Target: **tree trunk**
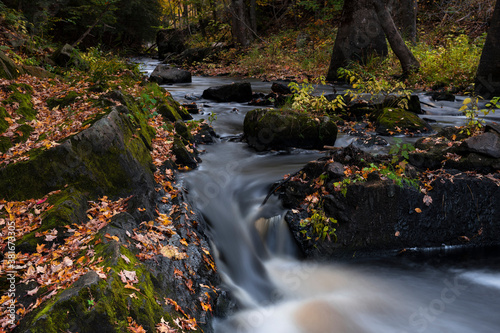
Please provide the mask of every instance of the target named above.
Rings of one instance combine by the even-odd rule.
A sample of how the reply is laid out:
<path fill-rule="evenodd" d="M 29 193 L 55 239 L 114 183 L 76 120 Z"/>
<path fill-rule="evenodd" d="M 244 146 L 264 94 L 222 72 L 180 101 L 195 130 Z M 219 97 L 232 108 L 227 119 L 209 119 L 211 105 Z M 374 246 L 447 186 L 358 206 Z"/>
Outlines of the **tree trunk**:
<path fill-rule="evenodd" d="M 492 18 L 490 21 L 491 25 L 488 30 L 486 41 L 482 53 L 476 76 L 475 85 L 475 92 L 482 97 L 486 99 L 489 99 L 500 96 L 500 16 L 500 1 L 497 0 Z"/>
<path fill-rule="evenodd" d="M 387 8 L 383 3 L 382 0 L 373 0 L 373 4 L 382 27 L 392 49 L 398 58 L 401 64 L 403 72 L 403 75 L 407 75 L 413 72 L 417 72 L 420 67 L 418 60 L 413 55 L 404 42 L 396 27 L 392 18 Z"/>
<path fill-rule="evenodd" d="M 233 38 L 236 43 L 245 46 L 249 45 L 252 39 L 253 34 L 251 30 L 248 12 L 245 0 L 232 0 L 231 10 L 232 18 L 232 28 Z"/>
<path fill-rule="evenodd" d="M 327 80 L 337 80 L 337 70 L 348 65 L 351 61 L 366 62 L 372 55 L 386 56 L 388 52 L 387 45 L 384 34 L 370 0 L 353 0 L 349 1 L 344 1 L 340 25 L 333 49 L 330 65 L 327 76 Z"/>
<path fill-rule="evenodd" d="M 388 3 L 394 22 L 401 34 L 404 39 L 413 42 L 411 43 L 416 43 L 417 39 L 417 29 L 416 25 L 417 17 L 417 13 L 418 7 L 417 0 L 389 0 Z"/>
<path fill-rule="evenodd" d="M 103 18 L 105 14 L 109 11 L 111 6 L 111 2 L 108 3 L 108 4 L 103 10 L 100 15 L 96 19 L 92 25 L 88 27 L 88 29 L 81 35 L 79 39 L 72 44 L 72 47 L 76 47 L 77 46 L 89 35 L 92 30 Z"/>

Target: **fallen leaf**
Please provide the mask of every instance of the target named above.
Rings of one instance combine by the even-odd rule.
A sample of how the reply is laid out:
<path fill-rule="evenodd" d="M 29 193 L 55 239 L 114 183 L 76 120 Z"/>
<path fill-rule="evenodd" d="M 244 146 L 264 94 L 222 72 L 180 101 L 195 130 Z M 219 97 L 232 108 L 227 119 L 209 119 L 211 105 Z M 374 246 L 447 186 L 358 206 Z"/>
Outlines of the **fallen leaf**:
<path fill-rule="evenodd" d="M 126 263 L 130 263 L 130 259 L 126 256 L 122 254 L 121 257 Z"/>
<path fill-rule="evenodd" d="M 160 249 L 160 253 L 164 256 L 171 259 L 175 259 L 177 260 L 184 259 L 188 257 L 186 253 L 179 252 L 179 251 L 175 246 L 169 245 L 165 245 L 167 246 L 162 246 Z"/>
<path fill-rule="evenodd" d="M 415 212 L 420 213 L 423 211 L 419 208 L 415 208 Z"/>
<path fill-rule="evenodd" d="M 168 322 L 165 321 L 163 317 L 161 318 L 161 322 L 156 325 L 156 329 L 158 333 L 177 333 L 177 330 L 172 328 L 169 326 Z"/>
<path fill-rule="evenodd" d="M 28 291 L 27 290 L 27 295 L 32 296 L 36 294 L 38 292 L 39 288 L 40 287 L 36 287 L 35 289 Z"/>
<path fill-rule="evenodd" d="M 423 198 L 423 203 L 428 206 L 433 203 L 432 197 L 428 196 L 430 195 L 425 195 Z"/>
<path fill-rule="evenodd" d="M 54 235 L 47 234 L 46 236 L 45 234 L 45 241 L 49 242 L 53 241 L 58 237 Z"/>
<path fill-rule="evenodd" d="M 139 289 L 135 287 L 130 284 L 127 283 L 124 287 L 125 288 L 134 290 L 140 292 L 140 289 Z"/>
<path fill-rule="evenodd" d="M 66 256 L 65 258 L 64 256 L 63 263 L 66 267 L 70 267 L 73 266 L 73 262 L 70 258 Z"/>

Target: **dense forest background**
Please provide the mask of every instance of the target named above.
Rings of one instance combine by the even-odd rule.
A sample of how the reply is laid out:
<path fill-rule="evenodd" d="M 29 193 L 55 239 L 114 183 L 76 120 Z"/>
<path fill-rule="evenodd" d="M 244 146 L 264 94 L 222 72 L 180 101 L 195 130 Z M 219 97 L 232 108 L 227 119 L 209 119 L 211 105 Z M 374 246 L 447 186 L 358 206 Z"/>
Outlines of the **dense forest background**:
<path fill-rule="evenodd" d="M 91 47 L 135 55 L 147 51 L 156 56 L 156 38 L 158 31 L 166 29 L 181 31 L 187 48 L 225 46 L 199 59 L 179 64 L 189 68 L 196 74 L 252 76 L 267 79 L 312 79 L 327 75 L 332 56 L 332 51 L 343 17 L 342 12 L 350 9 L 340 0 L 75 0 L 2 0 L 3 24 L 16 25 L 39 42 L 37 54 L 32 49 L 23 57 L 37 66 L 47 47 L 46 41 L 57 44 L 68 43 L 84 51 Z M 455 93 L 467 90 L 474 81 L 479 61 L 495 6 L 495 0 L 443 0 L 427 1 L 405 0 L 400 1 L 388 0 L 383 3 L 389 10 L 403 38 L 420 65 L 420 71 L 408 78 L 407 84 L 416 89 L 438 86 Z M 368 53 L 361 61 L 355 61 L 350 64 L 352 70 L 364 77 L 368 74 L 389 79 L 402 71 L 397 57 L 390 48 L 383 52 Z M 347 3 L 355 7 L 363 6 L 371 1 L 358 0 Z"/>

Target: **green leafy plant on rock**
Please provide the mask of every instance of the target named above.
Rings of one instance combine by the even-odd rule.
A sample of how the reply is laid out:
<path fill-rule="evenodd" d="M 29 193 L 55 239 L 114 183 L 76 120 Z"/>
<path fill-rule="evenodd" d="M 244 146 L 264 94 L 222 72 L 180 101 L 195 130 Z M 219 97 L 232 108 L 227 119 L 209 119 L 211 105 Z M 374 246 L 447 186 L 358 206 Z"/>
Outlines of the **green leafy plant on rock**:
<path fill-rule="evenodd" d="M 332 225 L 337 223 L 337 220 L 330 217 L 327 217 L 322 209 L 311 209 L 312 213 L 311 217 L 301 220 L 300 225 L 302 228 L 310 227 L 312 232 L 317 238 L 314 240 L 319 240 L 324 241 L 326 238 L 330 241 L 337 241 L 336 229 Z M 304 234 L 308 232 L 304 230 L 302 231 Z"/>
<path fill-rule="evenodd" d="M 344 108 L 346 105 L 341 94 L 331 101 L 326 98 L 323 93 L 319 96 L 312 95 L 314 88 L 313 84 L 305 80 L 304 83 L 300 84 L 293 82 L 288 85 L 294 95 L 291 106 L 292 109 L 300 112 L 317 115 L 323 115 L 328 113 L 327 110 L 336 110 Z M 321 84 L 325 86 L 326 82 L 324 77 L 320 77 L 318 81 Z"/>
<path fill-rule="evenodd" d="M 353 90 L 347 90 L 346 93 L 350 96 L 353 101 L 368 98 L 368 102 L 373 102 L 378 103 L 393 100 L 395 104 L 390 106 L 404 109 L 408 109 L 408 104 L 412 91 L 406 88 L 405 84 L 401 82 L 392 83 L 382 78 L 377 78 L 370 75 L 368 79 L 364 79 L 358 74 L 353 71 L 344 68 L 340 68 L 338 71 L 339 77 L 344 78 L 348 83 L 352 85 Z"/>
<path fill-rule="evenodd" d="M 466 119 L 466 125 L 462 131 L 470 135 L 474 134 L 477 131 L 484 125 L 484 120 L 478 118 L 481 112 L 485 116 L 491 112 L 495 112 L 494 108 L 499 108 L 500 97 L 493 98 L 490 102 L 486 104 L 486 108 L 480 109 L 478 105 L 479 101 L 479 97 L 475 96 L 471 96 L 473 97 L 468 97 L 463 101 L 462 106 L 459 110 L 465 115 Z"/>

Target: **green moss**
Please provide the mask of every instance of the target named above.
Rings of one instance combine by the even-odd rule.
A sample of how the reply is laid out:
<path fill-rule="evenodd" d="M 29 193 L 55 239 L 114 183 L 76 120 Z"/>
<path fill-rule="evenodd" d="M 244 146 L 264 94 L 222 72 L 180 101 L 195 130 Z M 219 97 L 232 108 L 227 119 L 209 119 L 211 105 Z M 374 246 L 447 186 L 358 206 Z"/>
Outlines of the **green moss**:
<path fill-rule="evenodd" d="M 26 124 L 23 124 L 17 128 L 17 132 L 19 132 L 22 134 L 18 134 L 18 136 L 14 138 L 14 143 L 25 142 L 28 140 L 31 134 L 34 130 L 34 128 Z"/>
<path fill-rule="evenodd" d="M 59 106 L 61 109 L 66 107 L 75 102 L 75 100 L 79 97 L 78 93 L 74 91 L 70 91 L 66 96 L 59 98 L 51 98 L 47 100 L 47 106 L 51 109 L 55 108 L 55 107 Z"/>
<path fill-rule="evenodd" d="M 7 137 L 0 136 L 0 152 L 5 153 L 8 149 L 12 147 L 12 143 L 10 139 Z"/>
<path fill-rule="evenodd" d="M 48 202 L 54 207 L 42 214 L 41 218 L 43 222 L 39 228 L 27 234 L 17 242 L 16 246 L 20 251 L 32 253 L 36 251 L 36 247 L 38 243 L 42 243 L 43 239 L 36 237 L 36 233 L 42 232 L 47 230 L 56 229 L 58 230 L 59 239 L 63 240 L 65 230 L 64 226 L 75 224 L 79 224 L 86 219 L 87 202 L 89 199 L 87 195 L 78 190 L 73 187 L 69 187 L 57 194 L 50 196 Z"/>
<path fill-rule="evenodd" d="M 12 90 L 12 94 L 3 102 L 6 104 L 18 103 L 19 105 L 16 111 L 19 115 L 21 115 L 28 121 L 35 119 L 37 112 L 33 107 L 31 100 L 31 95 L 32 89 L 29 85 L 23 84 L 11 84 L 8 89 Z M 27 92 L 23 92 L 24 89 Z"/>
<path fill-rule="evenodd" d="M 123 332 L 127 331 L 128 322 L 126 318 L 131 317 L 148 332 L 154 332 L 156 324 L 160 322 L 162 317 L 174 327 L 172 315 L 168 313 L 162 305 L 164 301 L 162 297 L 162 291 L 155 289 L 155 279 L 143 263 L 139 262 L 131 251 L 116 242 L 112 241 L 106 244 L 101 243 L 95 247 L 96 257 L 104 258 L 103 266 L 111 268 L 107 273 L 107 279 L 97 279 L 92 272 L 93 278 L 87 278 L 85 283 L 79 281 L 72 286 L 72 290 L 62 292 L 30 316 L 32 319 L 24 322 L 21 328 L 25 331 L 29 329 L 32 333 L 45 332 L 77 331 L 82 333 L 95 332 Z M 126 288 L 119 275 L 122 270 L 135 271 L 139 282 L 133 285 L 139 291 Z M 122 256 L 128 257 L 128 262 L 124 260 Z"/>
<path fill-rule="evenodd" d="M 47 193 L 62 188 L 67 184 L 71 184 L 80 191 L 87 192 L 92 195 L 106 195 L 111 196 L 129 195 L 134 189 L 134 182 L 139 172 L 150 172 L 152 161 L 150 154 L 144 142 L 149 142 L 145 135 L 150 136 L 149 130 L 141 128 L 140 137 L 135 136 L 134 125 L 122 115 L 122 122 L 117 121 L 123 135 L 124 148 L 117 143 L 103 151 L 83 136 L 77 136 L 62 144 L 47 150 L 42 150 L 33 155 L 30 160 L 8 165 L 0 170 L 0 194 L 4 199 L 21 200 L 43 196 Z M 117 134 L 117 139 L 122 136 Z"/>
<path fill-rule="evenodd" d="M 377 128 L 377 132 L 383 135 L 405 134 L 405 132 L 418 133 L 422 133 L 432 131 L 432 128 L 423 120 L 415 114 L 398 108 L 389 108 L 387 107 L 373 114 Z"/>
<path fill-rule="evenodd" d="M 10 125 L 5 118 L 9 118 L 10 116 L 4 107 L 0 107 L 0 134 L 5 132 L 9 127 Z"/>
<path fill-rule="evenodd" d="M 15 64 L 10 58 L 6 56 L 4 52 L 0 51 L 0 77 L 3 78 L 11 80 L 16 78 L 22 74 L 24 74 L 24 72 L 23 68 Z"/>

